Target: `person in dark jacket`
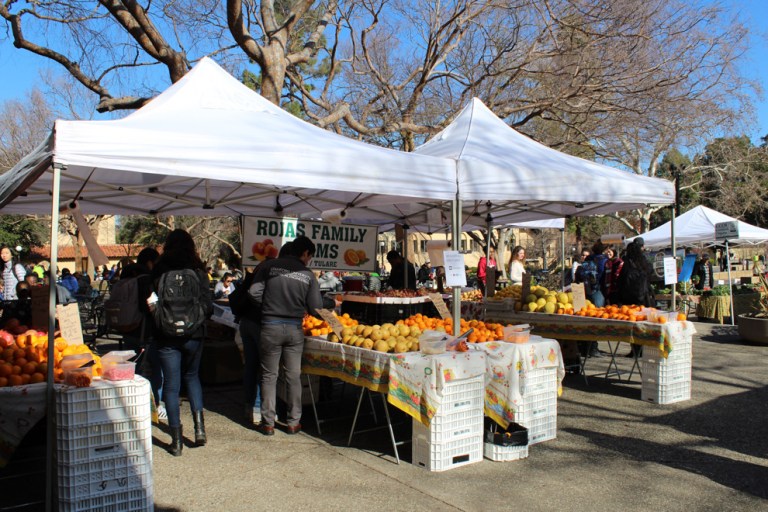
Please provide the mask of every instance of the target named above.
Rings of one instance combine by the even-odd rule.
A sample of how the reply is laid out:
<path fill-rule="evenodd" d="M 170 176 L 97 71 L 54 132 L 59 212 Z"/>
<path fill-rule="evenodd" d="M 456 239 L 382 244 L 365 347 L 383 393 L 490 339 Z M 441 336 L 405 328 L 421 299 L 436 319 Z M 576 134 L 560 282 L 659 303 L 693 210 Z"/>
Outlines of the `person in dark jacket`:
<path fill-rule="evenodd" d="M 259 350 L 262 374 L 261 379 L 261 421 L 255 428 L 264 435 L 274 435 L 277 378 L 281 360 L 284 368 L 287 393 L 287 434 L 295 434 L 301 431 L 300 419 L 302 410 L 301 397 L 301 360 L 304 343 L 302 323 L 305 314 L 317 316 L 317 309 L 322 308 L 322 300 L 318 282 L 313 272 L 307 267 L 315 252 L 315 245 L 308 237 L 300 236 L 295 239 L 284 257 L 264 262 L 260 267 L 249 290 L 252 300 L 261 306 L 261 332 Z"/>
<path fill-rule="evenodd" d="M 713 288 L 713 266 L 710 260 L 710 257 L 708 253 L 703 253 L 700 260 L 697 261 L 693 270 L 693 275 L 698 277 L 698 281 L 696 282 L 695 287 L 700 290 L 705 290 Z"/>
<path fill-rule="evenodd" d="M 618 282 L 620 305 L 638 305 L 650 307 L 655 306 L 655 298 L 650 283 L 653 270 L 643 251 L 642 239 L 638 238 L 627 246 L 622 270 Z M 631 352 L 626 356 L 639 356 L 643 347 L 633 344 Z"/>
<path fill-rule="evenodd" d="M 403 257 L 399 252 L 393 250 L 388 252 L 386 257 L 391 266 L 390 275 L 388 281 L 388 286 L 395 290 L 404 289 L 410 289 L 415 290 L 417 282 L 415 269 L 411 264 L 405 261 Z M 407 271 L 407 286 L 406 284 L 405 273 Z"/>
<path fill-rule="evenodd" d="M 200 447 L 207 443 L 203 413 L 203 395 L 198 373 L 200 364 L 205 334 L 205 323 L 189 337 L 170 337 L 157 328 L 155 339 L 158 346 L 158 353 L 163 373 L 163 396 L 172 438 L 170 453 L 175 456 L 180 456 L 182 451 L 182 427 L 180 419 L 180 408 L 179 395 L 182 377 L 185 384 L 193 417 L 195 432 L 195 444 Z M 213 313 L 212 298 L 204 264 L 198 255 L 194 241 L 188 232 L 178 228 L 169 234 L 166 240 L 162 254 L 152 270 L 152 275 L 156 289 L 164 273 L 174 270 L 190 269 L 195 271 L 199 282 L 200 300 L 207 318 Z"/>

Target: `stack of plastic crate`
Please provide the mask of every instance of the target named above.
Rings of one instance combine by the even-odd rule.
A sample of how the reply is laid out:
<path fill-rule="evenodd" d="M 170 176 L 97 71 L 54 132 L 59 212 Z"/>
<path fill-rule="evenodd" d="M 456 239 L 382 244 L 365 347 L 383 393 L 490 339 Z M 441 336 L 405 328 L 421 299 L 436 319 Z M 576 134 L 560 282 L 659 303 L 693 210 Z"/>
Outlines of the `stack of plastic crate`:
<path fill-rule="evenodd" d="M 484 454 L 485 458 L 495 461 L 511 461 L 523 459 L 528 457 L 528 430 L 524 427 L 515 423 L 511 423 L 505 431 L 500 432 L 491 419 L 487 417 L 485 426 L 486 430 L 484 437 Z"/>
<path fill-rule="evenodd" d="M 432 419 L 429 428 L 413 419 L 412 448 L 412 464 L 433 471 L 443 471 L 481 461 L 483 456 L 484 384 L 484 374 L 479 376 L 446 384 L 443 388 L 443 401 L 436 414 Z"/>
<path fill-rule="evenodd" d="M 90 510 L 153 511 L 152 445 L 151 416 L 151 394 L 149 381 L 139 376 L 129 381 L 107 381 L 95 380 L 86 388 L 64 387 L 56 390 L 58 510 L 70 512 Z"/>
<path fill-rule="evenodd" d="M 641 400 L 659 404 L 669 404 L 691 399 L 692 340 L 688 339 L 677 342 L 666 358 L 662 357 L 661 353 L 658 348 L 647 346 L 643 347 L 643 353 L 640 359 L 640 366 L 642 377 Z"/>
<path fill-rule="evenodd" d="M 528 446 L 557 438 L 556 437 L 557 425 L 557 392 L 558 388 L 557 367 L 535 369 L 527 372 L 520 379 L 520 392 L 523 398 L 522 403 L 516 407 L 514 416 L 516 422 L 528 429 Z"/>

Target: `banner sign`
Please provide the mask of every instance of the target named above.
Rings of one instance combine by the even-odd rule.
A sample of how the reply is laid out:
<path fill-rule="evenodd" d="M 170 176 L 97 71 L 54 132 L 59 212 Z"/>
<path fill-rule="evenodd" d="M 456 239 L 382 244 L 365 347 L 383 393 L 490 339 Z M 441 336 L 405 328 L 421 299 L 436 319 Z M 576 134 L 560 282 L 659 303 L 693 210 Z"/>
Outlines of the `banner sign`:
<path fill-rule="evenodd" d="M 277 257 L 282 246 L 300 236 L 307 236 L 316 244 L 316 252 L 309 265 L 310 268 L 320 270 L 373 272 L 376 255 L 378 227 L 349 224 L 332 224 L 323 222 L 292 218 L 247 217 L 243 218 L 243 246 L 242 253 L 244 266 L 254 266 L 267 259 Z"/>

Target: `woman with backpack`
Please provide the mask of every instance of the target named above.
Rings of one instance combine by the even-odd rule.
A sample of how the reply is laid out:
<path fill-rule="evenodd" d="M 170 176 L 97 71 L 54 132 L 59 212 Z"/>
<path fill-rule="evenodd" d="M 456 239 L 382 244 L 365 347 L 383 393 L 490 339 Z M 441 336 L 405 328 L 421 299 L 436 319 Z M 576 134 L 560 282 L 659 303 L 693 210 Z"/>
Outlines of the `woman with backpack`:
<path fill-rule="evenodd" d="M 17 283 L 25 281 L 26 271 L 24 266 L 19 263 L 14 262 L 11 250 L 7 245 L 0 248 L 0 258 L 3 264 L 2 270 L 3 290 L 3 300 L 8 301 L 17 299 L 16 288 Z"/>
<path fill-rule="evenodd" d="M 620 302 L 623 305 L 637 305 L 649 307 L 655 306 L 655 298 L 650 283 L 653 270 L 643 251 L 643 238 L 638 238 L 627 246 L 624 258 L 624 264 L 618 282 Z M 625 355 L 628 357 L 640 355 L 642 347 L 633 344 L 631 352 Z"/>
<path fill-rule="evenodd" d="M 204 423 L 202 389 L 198 375 L 205 334 L 205 321 L 213 312 L 212 299 L 204 264 L 198 255 L 194 241 L 188 232 L 178 228 L 168 235 L 161 256 L 151 271 L 157 296 L 157 303 L 150 302 L 156 325 L 155 340 L 163 373 L 163 394 L 172 440 L 169 452 L 180 457 L 183 445 L 179 395 L 182 377 L 186 386 L 194 423 L 196 446 L 204 446 L 207 441 Z"/>

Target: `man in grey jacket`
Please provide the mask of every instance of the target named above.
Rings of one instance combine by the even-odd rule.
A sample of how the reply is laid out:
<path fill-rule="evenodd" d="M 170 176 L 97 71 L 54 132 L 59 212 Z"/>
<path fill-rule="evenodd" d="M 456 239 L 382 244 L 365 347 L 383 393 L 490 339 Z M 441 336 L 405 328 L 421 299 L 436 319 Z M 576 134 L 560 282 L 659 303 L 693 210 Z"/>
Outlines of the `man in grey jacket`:
<path fill-rule="evenodd" d="M 255 428 L 264 435 L 274 435 L 276 395 L 276 384 L 281 358 L 285 371 L 287 394 L 287 434 L 295 434 L 301 431 L 300 419 L 302 410 L 301 399 L 301 360 L 304 342 L 302 323 L 305 312 L 317 317 L 316 309 L 322 308 L 322 300 L 317 279 L 307 267 L 315 252 L 315 245 L 309 238 L 302 236 L 295 239 L 285 256 L 264 262 L 259 268 L 249 291 L 252 300 L 261 306 L 261 335 L 259 348 L 262 374 L 261 388 L 262 396 L 261 410 L 262 420 Z"/>

